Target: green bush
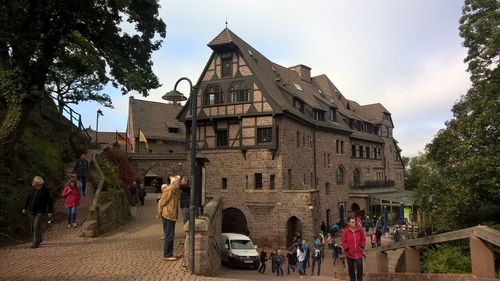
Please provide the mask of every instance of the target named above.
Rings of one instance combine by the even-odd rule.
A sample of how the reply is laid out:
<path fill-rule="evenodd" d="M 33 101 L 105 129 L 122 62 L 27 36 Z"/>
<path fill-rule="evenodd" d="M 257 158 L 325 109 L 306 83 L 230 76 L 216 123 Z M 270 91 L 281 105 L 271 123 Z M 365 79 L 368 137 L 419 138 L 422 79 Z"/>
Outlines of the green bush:
<path fill-rule="evenodd" d="M 468 248 L 463 246 L 457 245 L 438 245 L 434 248 L 425 250 L 422 255 L 422 268 L 425 273 L 470 273 L 471 269 L 470 252 Z"/>

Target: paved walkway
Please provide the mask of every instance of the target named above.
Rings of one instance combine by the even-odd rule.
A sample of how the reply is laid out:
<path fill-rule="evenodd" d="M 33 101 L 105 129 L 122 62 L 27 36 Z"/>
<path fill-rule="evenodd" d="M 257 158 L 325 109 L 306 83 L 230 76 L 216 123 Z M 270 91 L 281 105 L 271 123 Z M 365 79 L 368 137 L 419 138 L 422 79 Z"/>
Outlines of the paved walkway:
<path fill-rule="evenodd" d="M 0 280 L 21 280 L 25 281 L 40 280 L 70 280 L 74 281 L 85 280 L 99 281 L 104 280 L 242 280 L 266 280 L 284 278 L 274 276 L 270 274 L 262 275 L 253 270 L 231 270 L 223 269 L 219 277 L 192 276 L 183 264 L 183 258 L 173 262 L 162 260 L 163 245 L 161 220 L 155 218 L 156 194 L 149 194 L 146 198 L 145 206 L 132 207 L 132 212 L 137 215 L 137 220 L 111 233 L 95 238 L 80 238 L 81 228 L 66 228 L 63 200 L 58 200 L 55 207 L 55 225 L 46 225 L 42 245 L 37 249 L 29 249 L 30 243 L 26 243 L 0 248 Z M 87 196 L 82 200 L 77 219 L 77 224 L 81 226 L 87 213 L 93 195 L 90 188 Z M 331 266 L 331 259 L 328 254 L 322 269 L 322 276 L 306 277 L 321 280 L 334 280 L 331 273 L 336 269 Z M 180 256 L 183 250 L 180 244 L 185 235 L 182 230 L 182 225 L 178 223 L 176 227 L 176 236 L 174 249 L 174 254 Z M 284 279 L 299 279 L 298 274 L 286 276 L 286 267 Z"/>

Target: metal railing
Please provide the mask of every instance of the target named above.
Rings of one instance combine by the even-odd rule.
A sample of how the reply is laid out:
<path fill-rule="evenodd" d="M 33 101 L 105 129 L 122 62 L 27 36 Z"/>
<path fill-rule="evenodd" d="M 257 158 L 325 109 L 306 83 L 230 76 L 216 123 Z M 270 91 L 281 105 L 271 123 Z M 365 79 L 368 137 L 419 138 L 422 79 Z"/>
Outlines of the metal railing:
<path fill-rule="evenodd" d="M 80 130 L 90 142 L 91 138 L 87 130 L 83 125 L 82 121 L 81 114 L 80 114 L 67 105 L 63 103 L 59 103 L 58 99 L 55 97 L 51 95 L 52 99 L 53 99 L 54 103 L 58 109 L 60 116 L 64 117 L 76 128 Z"/>

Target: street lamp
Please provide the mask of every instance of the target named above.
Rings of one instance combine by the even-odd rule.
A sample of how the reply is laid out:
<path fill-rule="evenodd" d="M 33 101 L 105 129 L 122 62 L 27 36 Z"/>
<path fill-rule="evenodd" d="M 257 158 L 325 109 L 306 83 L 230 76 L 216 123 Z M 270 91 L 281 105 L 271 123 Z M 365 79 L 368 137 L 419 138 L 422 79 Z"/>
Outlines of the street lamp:
<path fill-rule="evenodd" d="M 193 85 L 190 79 L 183 77 L 176 82 L 173 90 L 165 94 L 162 99 L 173 102 L 175 104 L 180 101 L 186 100 L 186 97 L 176 89 L 178 85 L 182 80 L 186 80 L 190 86 L 190 92 L 189 96 L 191 100 L 192 119 L 191 128 L 191 187 L 189 205 L 189 271 L 194 274 L 194 251 L 195 245 L 194 241 L 195 235 L 195 220 L 194 215 L 195 203 L 196 173 L 195 169 L 196 167 L 196 138 L 197 116 L 197 95 L 196 97 L 197 87 Z"/>
<path fill-rule="evenodd" d="M 96 127 L 96 131 L 95 144 L 97 150 L 98 147 L 98 124 L 99 116 L 103 116 L 103 112 L 99 109 L 97 110 Z"/>

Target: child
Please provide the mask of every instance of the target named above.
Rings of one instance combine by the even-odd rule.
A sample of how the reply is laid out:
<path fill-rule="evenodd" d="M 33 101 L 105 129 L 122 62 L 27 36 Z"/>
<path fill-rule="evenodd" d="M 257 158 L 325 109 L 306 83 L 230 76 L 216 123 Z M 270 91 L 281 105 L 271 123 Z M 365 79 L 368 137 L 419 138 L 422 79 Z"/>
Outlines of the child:
<path fill-rule="evenodd" d="M 76 220 L 77 207 L 80 205 L 80 193 L 78 185 L 76 179 L 72 178 L 67 186 L 63 190 L 61 194 L 62 197 L 66 199 L 64 205 L 67 209 L 68 218 L 67 219 L 68 225 L 67 223 L 67 228 L 73 227 L 77 227 Z"/>
<path fill-rule="evenodd" d="M 333 256 L 333 264 L 335 267 L 338 262 L 338 260 L 340 253 L 341 248 L 335 243 L 333 246 L 332 250 Z"/>
<path fill-rule="evenodd" d="M 278 277 L 280 274 L 281 271 L 281 276 L 283 276 L 283 272 L 282 265 L 284 258 L 281 254 L 280 250 L 276 250 L 276 252 L 273 258 L 273 262 L 275 266 L 275 269 Z"/>
<path fill-rule="evenodd" d="M 372 248 L 375 248 L 377 243 L 377 239 L 376 232 L 372 232 L 371 237 L 370 235 L 371 240 L 371 244 Z"/>
<path fill-rule="evenodd" d="M 297 256 L 295 252 L 296 251 L 294 247 L 290 248 L 292 249 L 289 249 L 286 257 L 288 261 L 288 267 L 287 274 L 290 274 L 290 269 L 292 269 L 294 273 L 295 271 L 295 267 L 297 263 Z"/>
<path fill-rule="evenodd" d="M 260 262 L 261 264 L 259 269 L 258 270 L 259 273 L 263 273 L 264 274 L 266 269 L 267 253 L 263 250 L 261 251 L 260 258 Z"/>
<path fill-rule="evenodd" d="M 275 251 L 271 251 L 270 256 L 269 254 L 269 259 L 271 262 L 272 269 L 272 273 L 274 273 L 276 269 L 276 266 L 274 258 L 275 254 Z"/>

